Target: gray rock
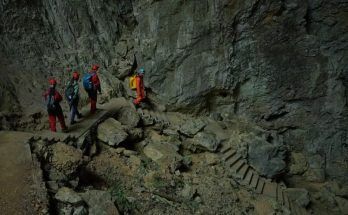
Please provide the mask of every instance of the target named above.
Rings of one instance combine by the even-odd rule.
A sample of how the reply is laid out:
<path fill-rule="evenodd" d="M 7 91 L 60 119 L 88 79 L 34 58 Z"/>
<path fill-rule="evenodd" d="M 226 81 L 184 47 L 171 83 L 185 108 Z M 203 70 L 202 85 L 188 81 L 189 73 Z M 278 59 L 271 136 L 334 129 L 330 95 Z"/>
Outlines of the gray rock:
<path fill-rule="evenodd" d="M 52 153 L 52 154 L 50 158 L 50 164 L 52 165 L 53 169 L 55 169 L 67 176 L 69 176 L 75 173 L 78 168 L 83 162 L 83 158 L 82 151 L 77 149 L 72 146 L 67 145 L 63 143 L 57 143 L 49 147 Z"/>
<path fill-rule="evenodd" d="M 200 132 L 199 133 L 195 135 L 193 139 L 191 141 L 194 145 L 201 149 L 212 152 L 215 152 L 221 143 L 216 140 L 216 136 L 213 134 L 212 134 Z"/>
<path fill-rule="evenodd" d="M 343 215 L 347 215 L 348 213 L 348 200 L 340 197 L 336 197 L 335 199 L 341 212 Z"/>
<path fill-rule="evenodd" d="M 286 165 L 285 161 L 286 155 L 286 150 L 284 146 L 279 144 L 272 144 L 260 138 L 256 137 L 248 143 L 248 160 L 251 166 L 255 168 L 259 174 L 267 177 L 272 178 L 284 172 L 285 172 Z"/>
<path fill-rule="evenodd" d="M 52 168 L 48 171 L 49 175 L 48 176 L 49 180 L 54 181 L 67 181 L 68 179 L 68 177 L 66 175 L 59 171 L 54 168 Z"/>
<path fill-rule="evenodd" d="M 128 137 L 130 141 L 138 141 L 142 139 L 143 139 L 144 135 L 143 130 L 142 128 L 130 128 L 132 129 L 128 129 L 127 134 L 128 132 Z"/>
<path fill-rule="evenodd" d="M 86 192 L 81 194 L 82 197 L 87 204 L 88 205 L 88 209 L 89 215 L 119 215 L 119 213 L 113 202 L 112 196 L 108 192 L 104 191 L 96 190 L 90 190 Z"/>
<path fill-rule="evenodd" d="M 181 133 L 189 137 L 193 137 L 195 135 L 200 131 L 206 126 L 205 122 L 201 119 L 195 119 L 193 120 L 188 120 L 182 125 L 181 126 L 179 130 Z"/>
<path fill-rule="evenodd" d="M 291 163 L 290 167 L 289 174 L 297 175 L 301 175 L 302 174 L 307 170 L 308 166 L 306 159 L 304 155 L 300 153 L 291 153 Z"/>
<path fill-rule="evenodd" d="M 185 184 L 184 188 L 180 191 L 180 195 L 188 201 L 191 200 L 196 193 L 197 191 L 197 189 L 193 187 L 188 184 Z"/>
<path fill-rule="evenodd" d="M 138 114 L 135 109 L 136 108 L 126 106 L 119 109 L 116 115 L 116 119 L 123 125 L 127 125 L 129 128 L 133 128 L 137 126 L 140 120 L 140 118 Z"/>
<path fill-rule="evenodd" d="M 46 183 L 47 187 L 50 191 L 57 192 L 59 188 L 58 183 L 55 181 L 47 181 Z"/>
<path fill-rule="evenodd" d="M 70 205 L 64 205 L 64 207 L 60 207 L 58 211 L 58 215 L 71 215 L 73 212 L 73 207 Z"/>
<path fill-rule="evenodd" d="M 174 138 L 179 138 L 180 136 L 178 132 L 176 131 L 178 130 L 168 128 L 166 129 L 165 129 L 162 131 L 164 135 L 169 136 L 176 137 Z"/>
<path fill-rule="evenodd" d="M 309 193 L 306 189 L 298 188 L 288 188 L 287 187 L 286 192 L 291 200 L 294 201 L 300 206 L 304 208 L 308 206 L 310 202 L 310 198 Z"/>
<path fill-rule="evenodd" d="M 325 180 L 325 158 L 324 160 L 322 156 L 315 154 L 317 155 L 307 155 L 307 157 L 309 169 L 306 171 L 305 176 L 308 181 L 317 182 L 324 182 Z"/>
<path fill-rule="evenodd" d="M 215 165 L 220 162 L 220 158 L 221 159 L 219 155 L 211 153 L 206 152 L 208 153 L 205 153 L 205 163 L 209 165 Z"/>
<path fill-rule="evenodd" d="M 73 215 L 88 215 L 88 211 L 84 206 L 80 206 L 76 208 L 74 208 L 74 210 Z"/>
<path fill-rule="evenodd" d="M 98 134 L 98 139 L 106 143 L 111 146 L 116 146 L 118 145 L 126 139 L 128 135 L 123 129 L 121 123 L 116 120 L 112 118 L 109 118 L 99 125 L 97 130 Z"/>
<path fill-rule="evenodd" d="M 159 164 L 159 166 L 165 169 L 170 168 L 177 163 L 182 161 L 182 157 L 179 153 L 178 155 L 178 150 L 179 150 L 177 146 L 167 143 L 162 143 L 152 142 L 145 146 L 144 150 L 144 154 L 148 157 L 154 161 Z M 175 171 L 175 166 L 173 171 Z"/>
<path fill-rule="evenodd" d="M 56 199 L 61 202 L 65 203 L 69 203 L 75 205 L 79 205 L 83 204 L 83 201 L 81 197 L 74 191 L 69 188 L 65 187 L 61 187 L 55 195 L 55 199 Z"/>
<path fill-rule="evenodd" d="M 135 151 L 129 150 L 124 150 L 123 152 L 123 156 L 124 155 L 128 157 L 132 155 L 136 155 L 139 154 Z"/>

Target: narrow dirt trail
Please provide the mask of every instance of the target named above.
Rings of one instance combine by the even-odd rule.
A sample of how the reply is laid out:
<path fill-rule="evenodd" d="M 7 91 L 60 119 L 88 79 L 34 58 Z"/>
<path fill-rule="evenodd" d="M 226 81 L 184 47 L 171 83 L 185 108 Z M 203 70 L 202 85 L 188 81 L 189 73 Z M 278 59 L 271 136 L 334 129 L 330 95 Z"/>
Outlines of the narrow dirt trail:
<path fill-rule="evenodd" d="M 0 214 L 4 215 L 25 214 L 36 214 L 33 203 L 35 202 L 31 194 L 34 182 L 32 176 L 33 166 L 30 149 L 27 143 L 32 134 L 19 132 L 0 132 Z"/>

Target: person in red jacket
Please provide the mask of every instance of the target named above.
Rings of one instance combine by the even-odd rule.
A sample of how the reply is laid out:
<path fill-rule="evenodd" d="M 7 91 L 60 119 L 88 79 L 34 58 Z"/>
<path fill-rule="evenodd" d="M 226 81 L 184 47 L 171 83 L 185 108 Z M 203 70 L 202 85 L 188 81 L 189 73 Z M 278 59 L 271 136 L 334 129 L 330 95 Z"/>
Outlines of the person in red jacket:
<path fill-rule="evenodd" d="M 98 91 L 100 95 L 101 93 L 101 86 L 99 78 L 97 74 L 97 72 L 99 68 L 99 66 L 95 64 L 93 64 L 90 73 L 92 75 L 91 79 L 92 85 L 93 85 L 91 90 L 87 92 L 90 100 L 90 111 L 92 114 L 96 112 L 96 107 Z"/>
<path fill-rule="evenodd" d="M 133 103 L 134 103 L 136 107 L 138 107 L 142 104 L 141 103 L 145 98 L 144 81 L 143 83 L 144 69 L 142 68 L 140 68 L 137 73 L 136 78 L 135 76 L 136 88 L 136 99 L 134 99 Z"/>
<path fill-rule="evenodd" d="M 47 109 L 49 117 L 50 130 L 53 132 L 56 132 L 56 117 L 57 117 L 60 123 L 62 131 L 65 132 L 67 131 L 67 127 L 65 123 L 63 112 L 61 107 L 59 103 L 62 101 L 62 97 L 60 93 L 56 90 L 56 85 L 57 83 L 55 79 L 50 79 L 52 80 L 49 80 L 50 87 L 49 88 L 44 95 L 45 99 L 47 102 Z"/>

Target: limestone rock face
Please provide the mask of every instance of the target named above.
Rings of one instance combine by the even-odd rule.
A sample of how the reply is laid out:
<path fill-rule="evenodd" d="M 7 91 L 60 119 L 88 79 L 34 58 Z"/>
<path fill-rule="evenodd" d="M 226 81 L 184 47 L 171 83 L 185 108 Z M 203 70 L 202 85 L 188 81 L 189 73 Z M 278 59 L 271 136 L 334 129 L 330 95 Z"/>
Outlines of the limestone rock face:
<path fill-rule="evenodd" d="M 299 0 L 273 1 L 228 0 L 174 1 L 169 0 L 151 1 L 108 0 L 80 1 L 37 0 L 33 1 L 0 0 L 0 68 L 2 77 L 0 81 L 0 111 L 17 111 L 30 112 L 42 107 L 41 95 L 48 78 L 53 76 L 57 78 L 59 91 L 69 78 L 71 69 L 77 69 L 81 72 L 87 71 L 92 63 L 98 63 L 102 66 L 99 72 L 103 94 L 107 98 L 126 94 L 124 79 L 129 73 L 135 55 L 139 66 L 146 68 L 145 83 L 149 93 L 164 104 L 168 110 L 178 110 L 193 113 L 217 113 L 222 116 L 237 114 L 257 122 L 262 127 L 284 135 L 284 143 L 295 151 L 314 158 L 308 164 L 309 178 L 320 181 L 323 175 L 329 179 L 337 179 L 344 183 L 348 182 L 347 169 L 347 129 L 348 125 L 347 90 L 348 83 L 347 62 L 347 12 L 348 5 L 346 1 L 310 0 L 304 2 Z M 315 160 L 325 160 L 325 165 L 317 164 Z"/>

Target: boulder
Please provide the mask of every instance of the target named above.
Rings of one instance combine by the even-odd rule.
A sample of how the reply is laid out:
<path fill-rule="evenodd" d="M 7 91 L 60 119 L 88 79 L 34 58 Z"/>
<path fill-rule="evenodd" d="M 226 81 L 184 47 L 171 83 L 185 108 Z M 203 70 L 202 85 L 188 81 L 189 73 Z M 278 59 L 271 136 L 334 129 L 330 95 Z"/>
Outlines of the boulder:
<path fill-rule="evenodd" d="M 307 170 L 308 166 L 305 156 L 301 153 L 291 153 L 291 162 L 289 174 L 296 175 L 300 175 L 302 174 Z"/>
<path fill-rule="evenodd" d="M 83 200 L 76 192 L 71 189 L 66 187 L 63 187 L 58 190 L 59 191 L 55 194 L 54 198 L 63 203 L 68 203 L 74 205 L 81 205 L 83 204 Z"/>
<path fill-rule="evenodd" d="M 193 137 L 195 135 L 200 131 L 206 126 L 206 123 L 201 119 L 192 119 L 194 120 L 189 120 L 185 121 L 185 123 L 181 125 L 180 129 L 179 127 L 179 132 L 189 137 Z"/>
<path fill-rule="evenodd" d="M 112 118 L 109 118 L 99 125 L 97 130 L 98 134 L 98 139 L 106 143 L 111 146 L 116 146 L 118 145 L 126 139 L 128 135 L 123 129 L 121 123 L 116 120 Z"/>
<path fill-rule="evenodd" d="M 182 157 L 178 152 L 179 148 L 173 144 L 167 143 L 152 142 L 145 146 L 144 151 L 145 155 L 156 163 L 163 168 L 167 168 L 173 166 L 173 163 L 181 162 L 182 161 Z"/>
<path fill-rule="evenodd" d="M 335 199 L 340 210 L 342 214 L 343 215 L 348 215 L 348 200 L 337 196 L 336 198 L 335 196 Z"/>
<path fill-rule="evenodd" d="M 123 106 L 125 107 L 122 107 L 117 111 L 116 118 L 122 125 L 125 125 L 130 128 L 133 128 L 137 126 L 140 120 L 139 114 L 138 114 L 134 108 L 127 106 Z"/>
<path fill-rule="evenodd" d="M 82 198 L 87 203 L 89 215 L 119 215 L 119 213 L 115 205 L 114 205 L 112 197 L 109 192 L 97 190 L 89 190 L 86 192 L 81 194 Z"/>
<path fill-rule="evenodd" d="M 77 168 L 83 163 L 83 158 L 82 151 L 71 146 L 67 145 L 63 143 L 58 143 L 51 146 L 50 147 L 51 152 L 50 163 L 52 167 L 67 176 L 68 176 L 76 172 Z"/>
<path fill-rule="evenodd" d="M 300 206 L 304 208 L 308 206 L 310 202 L 310 198 L 309 193 L 306 189 L 300 188 L 288 188 L 287 187 L 286 192 L 288 195 L 290 200 L 294 201 Z"/>
<path fill-rule="evenodd" d="M 85 207 L 81 206 L 80 206 L 76 208 L 74 208 L 74 210 L 73 215 L 88 215 L 88 211 Z"/>
<path fill-rule="evenodd" d="M 285 172 L 286 166 L 285 160 L 286 156 L 286 149 L 283 145 L 274 143 L 272 144 L 268 142 L 261 138 L 255 137 L 248 143 L 248 160 L 251 166 L 255 168 L 259 174 L 268 178 L 273 178 L 278 175 Z"/>
<path fill-rule="evenodd" d="M 215 134 L 199 132 L 199 133 L 194 136 L 194 137 L 190 142 L 199 148 L 206 151 L 215 152 L 220 144 L 219 140 L 218 142 L 215 135 Z"/>

